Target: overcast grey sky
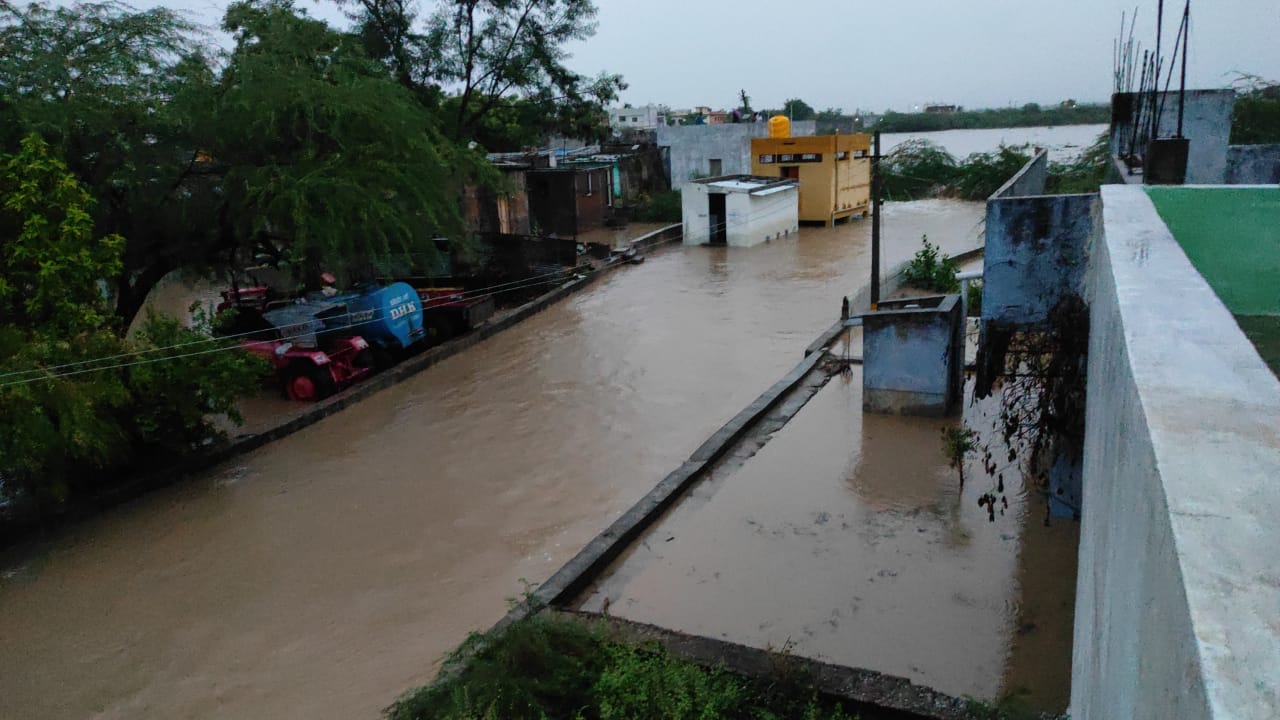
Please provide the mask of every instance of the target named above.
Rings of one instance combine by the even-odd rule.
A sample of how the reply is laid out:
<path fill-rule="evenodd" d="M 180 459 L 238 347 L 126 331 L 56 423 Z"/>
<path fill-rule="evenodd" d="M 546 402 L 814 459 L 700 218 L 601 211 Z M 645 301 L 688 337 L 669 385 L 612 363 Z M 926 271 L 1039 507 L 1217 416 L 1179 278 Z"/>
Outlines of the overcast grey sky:
<path fill-rule="evenodd" d="M 1067 98 L 1105 102 L 1111 92 L 1112 40 L 1118 35 L 1121 13 L 1139 7 L 1137 37 L 1145 46 L 1154 45 L 1157 0 L 789 0 L 599 0 L 598 34 L 572 48 L 571 68 L 591 76 L 605 70 L 622 74 L 630 86 L 621 99 L 634 104 L 665 103 L 674 107 L 736 105 L 738 89 L 745 89 L 757 108 L 780 106 L 788 97 L 799 97 L 816 107 L 908 110 L 926 102 L 948 102 L 973 107 L 995 107 L 1032 102 L 1051 103 Z M 1280 0 L 1193 0 L 1189 86 L 1226 87 L 1237 70 L 1280 81 Z M 136 4 L 187 7 L 208 23 L 216 23 L 226 3 L 215 0 L 185 0 L 167 3 L 144 1 Z M 342 14 L 328 1 L 296 0 L 313 15 L 340 22 Z M 1181 16 L 1182 0 L 1167 0 L 1165 30 L 1169 46 Z"/>

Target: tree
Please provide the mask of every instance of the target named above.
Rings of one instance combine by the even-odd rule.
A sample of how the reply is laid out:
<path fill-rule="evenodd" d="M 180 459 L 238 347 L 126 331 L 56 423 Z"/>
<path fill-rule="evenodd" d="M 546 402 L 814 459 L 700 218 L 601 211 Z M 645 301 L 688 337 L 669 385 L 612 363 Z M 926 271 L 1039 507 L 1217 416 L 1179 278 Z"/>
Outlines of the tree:
<path fill-rule="evenodd" d="M 744 117 L 751 115 L 754 112 L 751 106 L 750 98 L 746 93 L 744 88 L 739 91 L 739 100 L 740 104 L 738 108 L 739 113 Z"/>
<path fill-rule="evenodd" d="M 99 279 L 119 273 L 125 242 L 119 235 L 96 235 L 92 218 L 94 201 L 42 139 L 33 134 L 21 140 L 17 153 L 0 156 L 0 473 L 4 493 L 42 510 L 58 506 L 75 490 L 86 490 L 139 455 L 192 450 L 219 437 L 208 416 L 211 412 L 235 415 L 234 399 L 254 384 L 259 368 L 255 360 L 172 323 L 147 325 L 151 337 L 167 345 L 200 342 L 201 357 L 185 357 L 185 351 L 132 348 L 113 331 L 110 310 L 98 286 Z M 169 331 L 162 337 L 156 336 L 157 328 Z"/>
<path fill-rule="evenodd" d="M 305 278 L 317 277 L 323 268 L 339 273 L 391 251 L 435 254 L 434 237 L 457 236 L 463 227 L 458 202 L 464 182 L 494 180 L 482 156 L 443 138 L 432 115 L 365 54 L 357 41 L 295 11 L 288 2 L 236 2 L 228 8 L 224 26 L 237 39 L 226 68 L 213 89 L 208 111 L 197 125 L 198 140 L 216 170 L 222 203 L 215 213 L 223 240 L 243 256 L 265 254 Z"/>
<path fill-rule="evenodd" d="M 492 113 L 512 118 L 511 105 L 521 115 L 526 107 L 535 109 L 541 136 L 553 131 L 588 139 L 602 139 L 608 135 L 606 107 L 625 86 L 619 76 L 604 74 L 591 79 L 565 68 L 565 44 L 594 35 L 596 10 L 592 0 L 438 0 L 423 21 L 417 6 L 409 0 L 333 0 L 354 20 L 369 56 L 378 59 L 431 110 L 444 105 L 443 132 L 458 142 L 474 140 L 492 149 L 526 144 L 523 132 L 495 137 L 495 127 L 512 127 L 507 120 L 489 118 Z M 456 89 L 455 95 L 446 99 L 444 88 Z"/>
<path fill-rule="evenodd" d="M 0 5 L 0 104 L 8 105 L 12 131 L 3 149 L 13 151 L 18 138 L 35 131 L 49 141 L 95 198 L 94 220 L 100 234 L 116 233 L 128 238 L 119 272 L 112 277 L 117 299 L 116 312 L 126 326 L 156 282 L 173 268 L 203 259 L 205 248 L 188 234 L 180 188 L 193 167 L 195 156 L 184 119 L 172 111 L 169 101 L 191 73 L 210 73 L 195 28 L 176 13 L 165 9 L 138 11 L 112 1 L 55 7 L 32 4 L 20 10 L 8 4 Z"/>
<path fill-rule="evenodd" d="M 802 100 L 797 98 L 787 100 L 784 104 L 782 112 L 793 120 L 799 121 L 816 120 L 817 114 L 813 108 Z"/>

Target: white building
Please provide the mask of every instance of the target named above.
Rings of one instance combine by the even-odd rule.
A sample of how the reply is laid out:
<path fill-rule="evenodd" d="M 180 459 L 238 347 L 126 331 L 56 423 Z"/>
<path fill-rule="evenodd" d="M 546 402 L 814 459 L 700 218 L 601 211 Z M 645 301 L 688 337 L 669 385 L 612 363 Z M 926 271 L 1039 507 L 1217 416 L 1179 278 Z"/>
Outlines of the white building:
<path fill-rule="evenodd" d="M 748 247 L 797 232 L 799 195 L 797 180 L 745 175 L 731 175 L 697 180 L 688 183 L 682 188 L 683 243 L 693 245 L 724 245 Z"/>
<path fill-rule="evenodd" d="M 646 129 L 653 129 L 658 127 L 662 122 L 661 114 L 658 105 L 646 105 L 639 107 L 625 107 L 613 108 L 609 110 L 609 127 L 617 129 L 629 128 Z"/>

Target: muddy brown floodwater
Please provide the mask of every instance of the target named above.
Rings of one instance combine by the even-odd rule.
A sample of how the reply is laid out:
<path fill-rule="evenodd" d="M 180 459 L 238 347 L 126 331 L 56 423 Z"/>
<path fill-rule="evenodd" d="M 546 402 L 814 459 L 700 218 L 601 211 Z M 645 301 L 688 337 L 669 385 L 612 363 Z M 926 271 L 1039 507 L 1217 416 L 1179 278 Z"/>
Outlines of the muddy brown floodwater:
<path fill-rule="evenodd" d="M 597 584 L 584 593 L 580 609 L 600 612 L 608 598 L 610 614 L 664 627 L 901 676 L 954 695 L 992 699 L 1007 695 L 1036 710 L 1063 711 L 1068 699 L 1077 523 L 1063 520 L 1044 528 L 1043 497 L 1024 488 L 1015 464 L 999 470 L 1008 503 L 991 522 L 977 498 L 997 489 L 997 480 L 984 475 L 978 456 L 970 460 L 963 492 L 942 451 L 941 429 L 958 421 L 864 414 L 861 409 L 861 377 L 859 368 L 850 377 L 836 376 L 754 456 L 741 466 L 703 482 L 621 557 Z M 990 436 L 999 403 L 991 398 L 966 409 L 966 424 Z"/>
<path fill-rule="evenodd" d="M 797 362 L 803 348 L 838 316 L 840 296 L 866 284 L 869 224 L 857 221 L 749 249 L 671 248 L 609 277 L 512 329 L 288 438 L 122 507 L 0 563 L 0 718 L 371 718 L 403 691 L 429 680 L 443 655 L 468 634 L 499 620 L 524 579 L 539 583 L 695 449 L 703 440 Z M 886 268 L 911 256 L 924 233 L 953 253 L 977 245 L 982 204 L 930 201 L 886 206 Z"/>

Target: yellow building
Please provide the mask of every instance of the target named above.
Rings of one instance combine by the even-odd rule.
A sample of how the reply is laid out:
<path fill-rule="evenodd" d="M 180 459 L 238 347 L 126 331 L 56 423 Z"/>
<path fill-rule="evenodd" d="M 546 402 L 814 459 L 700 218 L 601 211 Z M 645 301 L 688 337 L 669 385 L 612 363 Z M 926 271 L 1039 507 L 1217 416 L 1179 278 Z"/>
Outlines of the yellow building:
<path fill-rule="evenodd" d="M 871 156 L 871 135 L 865 134 L 789 137 L 789 125 L 784 118 L 773 118 L 770 122 L 771 137 L 752 139 L 752 175 L 799 179 L 799 220 L 803 222 L 820 222 L 825 225 L 856 215 L 867 215 L 870 208 Z"/>

